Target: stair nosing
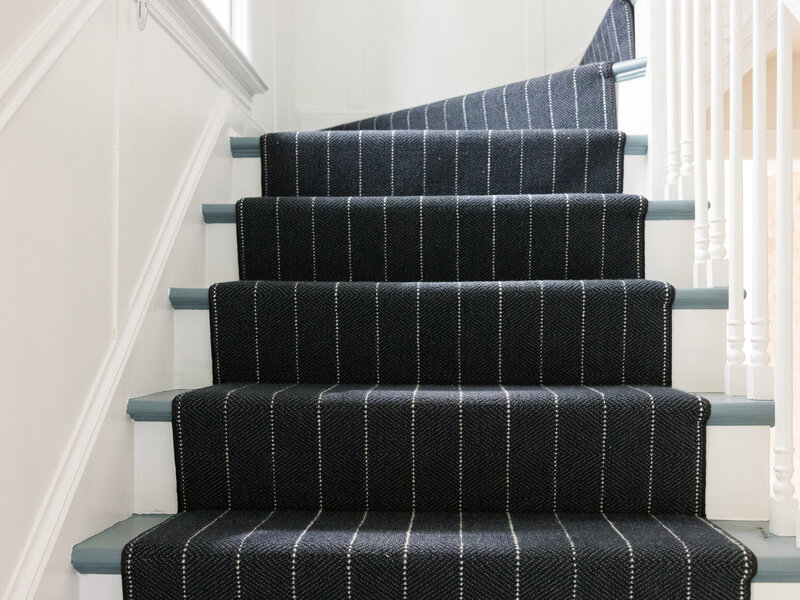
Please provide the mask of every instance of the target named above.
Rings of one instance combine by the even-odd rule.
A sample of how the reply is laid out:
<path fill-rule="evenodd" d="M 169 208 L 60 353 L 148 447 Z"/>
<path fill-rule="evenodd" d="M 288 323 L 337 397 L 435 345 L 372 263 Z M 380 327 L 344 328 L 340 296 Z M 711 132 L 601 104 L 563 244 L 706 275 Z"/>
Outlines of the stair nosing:
<path fill-rule="evenodd" d="M 716 288 L 693 288 L 677 289 L 673 306 L 673 310 L 726 310 L 728 306 L 728 287 L 718 287 Z M 172 287 L 169 292 L 169 300 L 173 310 L 208 310 L 208 288 L 186 288 Z"/>
<path fill-rule="evenodd" d="M 707 425 L 711 427 L 726 426 L 765 426 L 772 427 L 774 423 L 774 401 L 752 400 L 741 397 L 733 397 L 718 393 L 699 393 L 712 402 L 711 414 Z M 127 413 L 132 420 L 138 422 L 172 422 L 172 402 L 173 398 L 186 391 L 184 388 L 157 392 L 151 394 L 129 399 L 127 407 Z"/>
<path fill-rule="evenodd" d="M 794 538 L 782 538 L 766 533 L 767 523 L 763 521 L 714 521 L 714 523 L 737 538 L 755 552 L 758 563 L 758 570 L 753 583 L 800 583 L 800 550 L 794 549 Z M 134 514 L 76 545 L 72 549 L 71 562 L 77 572 L 84 575 L 121 575 L 122 550 L 131 539 L 172 516 L 168 514 Z"/>
<path fill-rule="evenodd" d="M 687 221 L 694 220 L 695 204 L 694 200 L 676 200 L 672 201 L 652 201 L 648 203 L 648 211 L 645 218 L 648 221 Z M 234 224 L 236 220 L 236 209 L 234 203 L 211 203 L 201 205 L 205 224 Z"/>
<path fill-rule="evenodd" d="M 230 137 L 230 147 L 233 158 L 260 158 L 260 138 L 256 137 Z M 627 135 L 624 153 L 627 155 L 638 156 L 648 155 L 648 136 L 645 134 L 637 134 L 635 135 Z"/>
<path fill-rule="evenodd" d="M 643 57 L 615 63 L 612 66 L 612 73 L 617 83 L 628 81 L 640 78 L 645 76 L 647 68 L 647 57 Z"/>

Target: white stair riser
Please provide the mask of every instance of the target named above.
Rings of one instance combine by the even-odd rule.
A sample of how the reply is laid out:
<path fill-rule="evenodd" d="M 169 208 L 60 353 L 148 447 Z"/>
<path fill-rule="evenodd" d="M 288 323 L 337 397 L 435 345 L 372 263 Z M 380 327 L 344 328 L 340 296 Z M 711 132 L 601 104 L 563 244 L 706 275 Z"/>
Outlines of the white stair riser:
<path fill-rule="evenodd" d="M 80 575 L 80 600 L 122 600 L 121 577 L 117 575 Z M 751 586 L 751 600 L 796 600 L 800 595 L 800 583 L 756 583 Z"/>
<path fill-rule="evenodd" d="M 677 288 L 685 289 L 694 287 L 693 276 L 694 220 L 646 220 L 645 225 L 645 277 L 648 279 L 668 282 Z"/>
<path fill-rule="evenodd" d="M 232 179 L 232 201 L 247 197 L 261 197 L 261 165 L 260 158 L 237 158 L 233 160 Z M 223 202 L 223 199 L 219 199 L 218 202 Z"/>
<path fill-rule="evenodd" d="M 238 261 L 238 254 L 235 224 L 206 224 L 205 229 L 205 234 L 206 286 L 219 282 L 239 280 Z"/>
<path fill-rule="evenodd" d="M 634 25 L 635 55 L 638 57 L 644 57 L 648 55 L 649 30 L 649 0 L 635 0 L 631 3 L 634 4 Z"/>
<path fill-rule="evenodd" d="M 765 426 L 715 426 L 707 428 L 706 501 L 706 512 L 709 518 L 719 520 L 768 520 L 770 501 L 770 428 Z"/>
<path fill-rule="evenodd" d="M 137 422 L 134 426 L 134 455 L 135 459 L 134 480 L 135 484 L 134 513 L 139 514 L 166 513 L 174 513 L 178 511 L 176 472 L 174 458 L 172 424 L 168 422 Z"/>
<path fill-rule="evenodd" d="M 767 520 L 769 512 L 769 428 L 765 426 L 739 427 L 708 427 L 707 447 L 706 510 L 709 518 L 736 520 Z M 177 511 L 177 499 L 171 423 L 135 423 L 135 513 L 171 513 Z"/>
<path fill-rule="evenodd" d="M 83 574 L 79 576 L 79 580 L 80 600 L 123 600 L 122 584 L 120 575 Z"/>
<path fill-rule="evenodd" d="M 623 164 L 624 170 L 623 193 L 627 194 L 647 196 L 648 155 L 625 155 Z"/>
<path fill-rule="evenodd" d="M 724 387 L 723 372 L 725 357 L 725 324 L 726 310 L 674 310 L 673 316 L 672 354 L 673 366 L 673 387 L 694 392 L 722 392 Z M 175 342 L 175 388 L 194 388 L 212 384 L 212 373 L 209 326 L 209 314 L 207 310 L 179 310 L 174 312 Z"/>
<path fill-rule="evenodd" d="M 678 288 L 693 288 L 692 270 L 693 260 L 693 221 L 683 220 L 667 220 L 663 221 L 649 220 L 645 222 L 645 265 L 646 277 L 650 279 L 669 282 Z M 208 224 L 205 229 L 206 286 L 218 282 L 237 280 L 239 276 L 235 226 L 231 224 Z"/>
<path fill-rule="evenodd" d="M 756 583 L 751 585 L 751 600 L 797 600 L 800 596 L 800 583 Z"/>
<path fill-rule="evenodd" d="M 617 128 L 629 135 L 648 134 L 649 122 L 649 86 L 646 77 L 642 77 L 616 84 L 617 122 Z"/>
<path fill-rule="evenodd" d="M 726 359 L 725 333 L 726 329 L 726 310 L 674 310 L 672 316 L 672 384 L 675 388 L 698 393 L 724 391 L 724 367 Z"/>

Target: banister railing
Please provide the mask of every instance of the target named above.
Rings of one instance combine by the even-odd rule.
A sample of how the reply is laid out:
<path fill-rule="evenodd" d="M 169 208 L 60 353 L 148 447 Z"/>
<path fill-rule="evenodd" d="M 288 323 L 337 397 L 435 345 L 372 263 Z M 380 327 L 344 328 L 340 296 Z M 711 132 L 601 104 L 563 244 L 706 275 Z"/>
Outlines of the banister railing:
<path fill-rule="evenodd" d="M 793 352 L 793 267 L 792 30 L 800 18 L 800 0 L 649 0 L 647 10 L 650 33 L 663 29 L 663 35 L 652 35 L 647 48 L 650 64 L 659 66 L 650 72 L 652 127 L 664 113 L 662 136 L 651 135 L 650 144 L 664 144 L 651 153 L 662 162 L 650 168 L 651 185 L 662 181 L 666 199 L 695 200 L 695 246 L 693 267 L 695 287 L 729 286 L 725 393 L 757 399 L 775 399 L 776 415 L 773 442 L 773 481 L 771 495 L 770 529 L 778 535 L 797 535 L 799 518 L 792 480 L 794 473 L 792 356 Z M 748 40 L 752 40 L 752 154 L 743 152 L 745 67 L 743 58 Z M 774 214 L 769 214 L 767 114 L 774 114 L 776 134 Z M 770 353 L 770 288 L 775 290 L 774 323 L 774 371 Z M 777 76 L 772 84 L 767 76 L 767 52 L 777 47 Z M 770 283 L 768 259 L 775 253 L 775 279 Z M 775 38 L 767 26 L 768 18 L 778 20 Z M 769 238 L 768 223 L 775 222 L 774 239 Z M 729 119 L 725 130 L 726 94 Z M 772 96 L 777 97 L 777 105 L 767 105 Z M 724 77 L 727 52 L 729 78 Z M 749 166 L 751 174 L 749 186 L 745 186 Z M 752 6 L 752 19 L 744 19 Z"/>

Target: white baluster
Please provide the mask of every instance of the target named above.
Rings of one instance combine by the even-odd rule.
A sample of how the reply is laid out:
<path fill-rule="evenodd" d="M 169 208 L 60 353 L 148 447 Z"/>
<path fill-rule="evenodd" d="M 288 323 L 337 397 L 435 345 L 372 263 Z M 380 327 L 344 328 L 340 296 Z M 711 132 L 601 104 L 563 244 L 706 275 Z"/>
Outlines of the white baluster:
<path fill-rule="evenodd" d="M 727 360 L 725 376 L 725 393 L 733 395 L 744 395 L 746 391 L 746 368 L 744 364 L 745 356 L 743 349 L 745 339 L 744 333 L 743 230 L 742 119 L 742 91 L 742 0 L 730 0 L 730 99 L 728 193 L 729 205 L 728 215 L 729 285 L 729 305 L 727 317 Z"/>
<path fill-rule="evenodd" d="M 681 0 L 680 11 L 680 126 L 681 133 L 680 146 L 680 166 L 679 195 L 680 199 L 691 199 L 694 191 L 694 173 L 693 162 L 694 158 L 693 119 L 692 111 L 693 107 L 692 72 L 693 49 L 692 26 L 693 19 L 692 8 L 695 0 Z"/>
<path fill-rule="evenodd" d="M 725 242 L 726 238 L 724 171 L 724 118 L 723 61 L 722 57 L 723 45 L 722 0 L 711 0 L 711 71 L 710 126 L 711 148 L 710 187 L 709 250 L 710 258 L 707 268 L 707 284 L 712 287 L 727 286 L 728 270 Z"/>
<path fill-rule="evenodd" d="M 666 18 L 665 26 L 666 34 L 666 50 L 667 102 L 666 120 L 667 146 L 667 171 L 664 195 L 667 200 L 679 199 L 679 182 L 681 162 L 680 155 L 680 83 L 679 72 L 680 50 L 678 40 L 679 5 L 677 0 L 666 0 L 665 4 Z"/>
<path fill-rule="evenodd" d="M 793 353 L 793 254 L 792 123 L 792 29 L 793 19 L 784 3 L 778 0 L 777 88 L 777 167 L 776 204 L 776 282 L 775 379 L 774 482 L 771 502 L 770 529 L 773 533 L 786 536 L 796 535 L 800 546 L 800 530 L 795 529 L 800 523 L 792 482 L 793 468 L 793 385 L 792 373 Z"/>
<path fill-rule="evenodd" d="M 766 136 L 767 93 L 764 8 L 764 0 L 753 0 L 753 179 L 751 221 L 751 284 L 748 291 L 750 306 L 750 333 L 751 349 L 747 374 L 747 396 L 753 399 L 771 399 L 773 395 L 773 378 L 768 350 L 769 336 L 768 291 L 767 183 Z"/>
<path fill-rule="evenodd" d="M 645 47 L 642 56 L 647 56 L 647 71 L 645 81 L 648 91 L 649 106 L 648 111 L 648 148 L 646 193 L 651 198 L 663 198 L 666 179 L 667 150 L 665 117 L 666 113 L 667 82 L 666 75 L 666 34 L 664 26 L 665 4 L 660 2 L 643 2 L 636 8 L 637 12 L 636 20 L 637 26 L 644 24 L 645 34 L 637 37 L 637 43 Z"/>
<path fill-rule="evenodd" d="M 709 258 L 708 194 L 707 183 L 706 79 L 707 70 L 706 65 L 706 4 L 705 0 L 694 0 L 694 67 L 693 71 L 694 89 L 694 120 L 695 155 L 694 170 L 695 178 L 694 185 L 695 213 L 694 235 L 695 245 L 693 274 L 695 287 L 707 287 L 707 262 Z"/>

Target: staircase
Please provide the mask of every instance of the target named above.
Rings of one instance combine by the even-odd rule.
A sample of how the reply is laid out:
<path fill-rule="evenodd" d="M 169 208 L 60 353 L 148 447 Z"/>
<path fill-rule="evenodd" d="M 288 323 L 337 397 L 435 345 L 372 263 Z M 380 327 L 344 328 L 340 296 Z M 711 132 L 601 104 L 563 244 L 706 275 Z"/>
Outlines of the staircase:
<path fill-rule="evenodd" d="M 648 148 L 645 129 L 625 131 L 621 108 L 634 102 L 647 61 L 634 58 L 634 19 L 630 3 L 614 0 L 583 61 L 576 69 L 314 132 L 276 133 L 230 141 L 244 198 L 235 204 L 205 205 L 208 289 L 174 288 L 177 389 L 130 400 L 128 411 L 136 427 L 136 515 L 77 545 L 72 554 L 85 598 L 165 598 L 746 598 L 782 600 L 800 592 L 800 557 L 791 540 L 762 533 L 769 503 L 769 429 L 774 423 L 773 404 L 721 395 L 727 289 L 692 289 L 693 201 L 649 201 L 642 195 Z"/>

